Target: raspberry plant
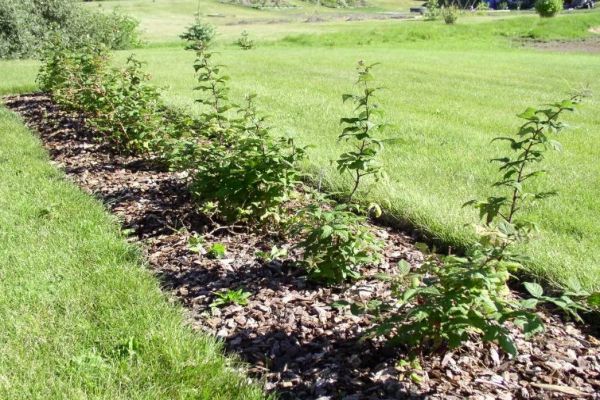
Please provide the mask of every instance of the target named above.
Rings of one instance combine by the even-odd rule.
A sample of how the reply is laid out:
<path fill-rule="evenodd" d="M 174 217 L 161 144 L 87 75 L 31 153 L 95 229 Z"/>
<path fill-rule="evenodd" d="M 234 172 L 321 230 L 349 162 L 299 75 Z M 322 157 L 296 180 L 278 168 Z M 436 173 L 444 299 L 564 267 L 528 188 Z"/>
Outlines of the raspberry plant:
<path fill-rule="evenodd" d="M 349 279 L 356 279 L 360 277 L 360 267 L 367 265 L 380 263 L 383 244 L 375 236 L 371 229 L 366 223 L 366 217 L 357 214 L 356 206 L 338 204 L 319 193 L 314 193 L 312 202 L 298 212 L 296 222 L 292 229 L 293 233 L 304 239 L 295 247 L 303 249 L 303 253 L 301 265 L 307 270 L 312 279 L 330 284 L 343 282 Z"/>
<path fill-rule="evenodd" d="M 525 287 L 533 297 L 523 300 L 512 298 L 507 285 L 512 273 L 521 269 L 527 258 L 516 249 L 514 244 L 528 238 L 532 224 L 517 220 L 516 214 L 522 210 L 525 202 L 549 197 L 555 192 L 527 193 L 524 184 L 544 171 L 530 168 L 543 160 L 545 151 L 561 146 L 548 136 L 565 128 L 559 117 L 566 111 L 572 111 L 579 99 L 577 97 L 539 109 L 528 109 L 518 117 L 526 120 L 515 137 L 502 137 L 494 139 L 507 141 L 515 154 L 494 160 L 501 163 L 500 171 L 503 177 L 493 186 L 509 189 L 507 195 L 491 197 L 484 201 L 471 201 L 465 204 L 477 207 L 484 222 L 479 242 L 468 249 L 463 257 L 452 255 L 440 258 L 433 256 L 421 267 L 418 273 L 410 274 L 408 270 L 396 281 L 397 310 L 371 331 L 372 336 L 384 335 L 394 344 L 402 343 L 434 351 L 441 349 L 458 347 L 471 338 L 477 338 L 489 342 L 496 342 L 506 353 L 516 356 L 517 348 L 507 325 L 509 321 L 521 328 L 526 335 L 533 335 L 543 330 L 543 325 L 535 311 L 540 303 L 551 303 L 575 318 L 579 318 L 577 312 L 586 308 L 571 300 L 566 294 L 558 298 L 543 295 L 541 287 L 534 283 L 525 283 Z M 407 289 L 406 282 L 411 281 Z"/>
<path fill-rule="evenodd" d="M 337 139 L 351 142 L 354 150 L 343 153 L 337 161 L 337 170 L 341 173 L 348 173 L 352 176 L 353 184 L 351 191 L 348 197 L 348 202 L 351 202 L 361 183 L 365 177 L 372 176 L 377 182 L 382 175 L 382 169 L 376 160 L 382 147 L 382 141 L 373 136 L 385 129 L 386 125 L 376 121 L 376 117 L 381 117 L 384 113 L 374 101 L 375 94 L 380 88 L 371 86 L 373 78 L 371 71 L 377 64 L 368 65 L 361 61 L 357 65 L 358 77 L 356 83 L 360 89 L 359 94 L 344 94 L 342 98 L 344 102 L 351 100 L 355 105 L 355 116 L 341 118 L 340 123 L 345 127 Z"/>
<path fill-rule="evenodd" d="M 566 127 L 559 119 L 564 112 L 573 111 L 575 106 L 581 101 L 581 96 L 575 96 L 570 99 L 555 103 L 539 109 L 529 108 L 517 116 L 526 121 L 519 129 L 516 138 L 510 137 L 496 137 L 494 141 L 507 141 L 513 154 L 491 160 L 500 164 L 499 171 L 502 175 L 501 179 L 494 183 L 492 187 L 504 189 L 507 193 L 496 196 L 491 196 L 482 201 L 472 200 L 464 205 L 472 205 L 479 210 L 481 218 L 485 220 L 486 225 L 492 224 L 496 219 L 500 218 L 510 224 L 515 222 L 521 226 L 525 225 L 523 221 L 519 222 L 515 221 L 516 213 L 526 207 L 529 203 L 556 195 L 556 191 L 530 192 L 526 191 L 526 184 L 533 179 L 547 172 L 545 170 L 533 167 L 544 160 L 546 151 L 550 149 L 561 150 L 561 144 L 550 137 L 561 132 Z"/>

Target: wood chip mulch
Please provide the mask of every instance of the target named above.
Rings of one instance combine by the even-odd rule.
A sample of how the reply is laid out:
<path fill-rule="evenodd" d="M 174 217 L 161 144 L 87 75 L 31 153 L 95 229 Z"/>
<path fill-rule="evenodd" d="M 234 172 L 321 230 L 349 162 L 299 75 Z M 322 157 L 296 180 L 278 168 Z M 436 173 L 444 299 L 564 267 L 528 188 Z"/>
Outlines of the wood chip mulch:
<path fill-rule="evenodd" d="M 528 342 L 515 331 L 521 355 L 512 361 L 494 345 L 470 343 L 462 350 L 422 357 L 420 370 L 404 370 L 397 362 L 407 355 L 400 349 L 389 349 L 377 340 L 360 340 L 362 333 L 371 326 L 370 318 L 353 316 L 349 311 L 332 307 L 332 303 L 340 299 L 359 301 L 390 297 L 389 285 L 374 278 L 379 272 L 394 273 L 399 260 L 405 260 L 417 269 L 424 257 L 414 246 L 410 236 L 384 227 L 376 227 L 379 236 L 386 241 L 385 263 L 380 267 L 367 269 L 363 279 L 355 283 L 327 288 L 314 285 L 290 262 L 262 262 L 256 256 L 256 250 L 268 250 L 275 243 L 273 238 L 244 233 L 223 232 L 213 239 L 228 246 L 225 258 L 213 259 L 189 249 L 189 238 L 193 233 L 210 231 L 209 222 L 196 212 L 186 192 L 184 177 L 154 166 L 151 160 L 121 156 L 95 141 L 81 118 L 63 112 L 45 95 L 36 94 L 4 98 L 6 106 L 19 113 L 30 128 L 38 133 L 53 162 L 84 190 L 100 198 L 122 221 L 123 227 L 134 232 L 132 238 L 145 249 L 150 266 L 162 282 L 164 289 L 174 294 L 186 306 L 193 326 L 223 339 L 227 349 L 246 361 L 251 375 L 265 380 L 266 391 L 277 393 L 281 399 L 392 399 L 415 398 L 446 399 L 526 399 L 571 398 L 600 399 L 600 342 L 571 323 L 549 314 L 543 314 L 547 331 Z M 247 306 L 232 305 L 216 309 L 211 307 L 216 292 L 226 288 L 241 288 L 252 293 Z M 289 259 L 296 257 L 292 250 Z"/>

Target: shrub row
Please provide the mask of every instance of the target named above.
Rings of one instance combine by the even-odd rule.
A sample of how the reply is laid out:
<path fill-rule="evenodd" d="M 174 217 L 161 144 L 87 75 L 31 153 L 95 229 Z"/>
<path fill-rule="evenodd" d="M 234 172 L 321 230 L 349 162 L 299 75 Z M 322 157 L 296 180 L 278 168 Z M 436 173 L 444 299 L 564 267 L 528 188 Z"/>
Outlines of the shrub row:
<path fill-rule="evenodd" d="M 356 93 L 346 94 L 341 98 L 356 105 L 353 115 L 341 119 L 342 130 L 338 138 L 353 147 L 337 159 L 338 172 L 351 178 L 353 188 L 344 203 L 337 203 L 328 196 L 303 185 L 298 165 L 306 156 L 308 149 L 296 146 L 293 140 L 274 136 L 266 118 L 257 111 L 253 95 L 248 95 L 239 106 L 230 100 L 228 79 L 205 43 L 188 47 L 196 50 L 195 70 L 202 113 L 199 118 L 168 110 L 160 101 L 160 92 L 150 85 L 140 63 L 131 57 L 123 69 L 109 68 L 106 49 L 88 46 L 76 51 L 65 49 L 58 41 L 45 52 L 39 76 L 40 86 L 65 108 L 83 113 L 101 137 L 120 151 L 152 154 L 166 161 L 173 169 L 186 172 L 190 190 L 199 207 L 220 227 L 254 229 L 294 238 L 303 257 L 299 262 L 315 281 L 330 284 L 359 278 L 362 267 L 382 261 L 382 245 L 367 222 L 370 215 L 380 213 L 378 205 L 363 208 L 353 200 L 367 180 L 376 181 L 384 176 L 378 156 L 385 142 L 376 136 L 387 127 L 382 121 L 383 112 L 376 102 L 379 89 L 373 85 L 373 66 L 359 61 Z M 559 147 L 553 136 L 564 129 L 559 117 L 575 108 L 581 96 L 567 100 L 538 109 L 529 109 L 519 116 L 525 121 L 515 136 L 496 138 L 509 143 L 507 154 L 494 160 L 500 163 L 500 179 L 492 185 L 500 191 L 496 196 L 465 203 L 480 210 L 483 222 L 479 229 L 481 239 L 461 256 L 441 257 L 433 254 L 420 270 L 411 270 L 408 264 L 400 264 L 400 273 L 392 277 L 396 297 L 393 304 L 351 304 L 353 312 L 374 312 L 377 323 L 370 334 L 387 337 L 391 342 L 414 346 L 423 351 L 458 346 L 473 335 L 496 343 L 513 356 L 517 351 L 506 324 L 512 322 L 529 335 L 542 331 L 542 324 L 536 313 L 537 305 L 550 302 L 576 319 L 578 311 L 586 309 L 584 302 L 571 300 L 587 298 L 590 304 L 598 304 L 598 296 L 578 291 L 564 294 L 557 298 L 545 295 L 538 283 L 523 283 L 532 297 L 524 300 L 512 298 L 507 285 L 514 273 L 523 269 L 525 257 L 515 244 L 527 239 L 534 231 L 534 224 L 521 218 L 521 211 L 530 203 L 552 197 L 553 191 L 528 192 L 528 183 L 544 172 L 534 167 L 543 160 L 545 152 Z M 293 198 L 295 211 L 288 205 Z M 274 248 L 274 258 L 281 251 Z"/>

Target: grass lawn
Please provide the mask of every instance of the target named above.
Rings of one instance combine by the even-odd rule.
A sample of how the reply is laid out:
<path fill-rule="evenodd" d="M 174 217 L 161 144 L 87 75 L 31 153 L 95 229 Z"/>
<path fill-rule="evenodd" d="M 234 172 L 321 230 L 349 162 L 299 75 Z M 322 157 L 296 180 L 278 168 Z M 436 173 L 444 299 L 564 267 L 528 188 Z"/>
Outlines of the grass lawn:
<path fill-rule="evenodd" d="M 115 221 L 106 213 L 101 204 L 79 190 L 51 165 L 40 144 L 13 114 L 0 106 L 0 274 L 0 398 L 5 399 L 256 399 L 262 398 L 261 390 L 247 383 L 236 371 L 235 364 L 221 355 L 221 346 L 213 339 L 185 327 L 181 309 L 170 304 L 160 291 L 157 282 L 141 264 L 138 252 L 124 240 Z"/>

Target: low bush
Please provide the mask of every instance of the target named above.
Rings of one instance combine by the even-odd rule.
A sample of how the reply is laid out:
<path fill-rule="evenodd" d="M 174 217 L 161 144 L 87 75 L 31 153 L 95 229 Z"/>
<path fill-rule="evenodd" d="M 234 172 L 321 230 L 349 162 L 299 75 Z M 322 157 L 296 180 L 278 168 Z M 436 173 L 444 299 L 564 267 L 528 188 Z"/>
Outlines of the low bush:
<path fill-rule="evenodd" d="M 459 15 L 459 10 L 456 6 L 452 5 L 444 7 L 441 10 L 441 15 L 445 23 L 450 25 L 455 23 L 458 19 Z"/>
<path fill-rule="evenodd" d="M 181 161 L 178 166 L 191 172 L 192 180 L 191 189 L 197 201 L 208 206 L 227 222 L 252 221 L 267 225 L 280 222 L 282 213 L 281 207 L 293 191 L 300 178 L 297 165 L 305 156 L 305 149 L 296 147 L 291 139 L 273 137 L 264 117 L 258 115 L 254 102 L 255 95 L 247 96 L 245 105 L 237 108 L 237 113 L 233 113 L 233 106 L 229 103 L 227 82 L 229 78 L 221 73 L 222 66 L 212 62 L 212 54 L 204 50 L 198 52 L 195 68 L 199 83 L 197 89 L 204 95 L 197 101 L 205 106 L 205 110 L 202 114 L 204 137 L 209 139 L 208 143 L 191 140 L 183 144 Z"/>
<path fill-rule="evenodd" d="M 100 135 L 104 141 L 109 142 L 117 150 L 130 153 L 149 153 L 161 145 L 165 146 L 171 136 L 175 137 L 181 133 L 185 119 L 179 114 L 167 111 L 160 99 L 160 92 L 153 86 L 149 84 L 149 77 L 142 69 L 142 64 L 133 57 L 129 58 L 125 67 L 121 69 L 109 68 L 109 55 L 104 47 L 85 46 L 77 50 L 71 50 L 64 47 L 60 37 L 55 37 L 42 56 L 42 63 L 38 77 L 38 83 L 42 89 L 51 93 L 55 101 L 67 110 L 81 112 Z"/>
<path fill-rule="evenodd" d="M 535 9 L 540 16 L 546 18 L 554 17 L 556 15 L 563 9 L 563 0 L 536 0 L 534 5 Z"/>
<path fill-rule="evenodd" d="M 241 49 L 245 50 L 249 50 L 253 48 L 254 48 L 254 41 L 249 38 L 249 35 L 247 31 L 243 31 L 241 34 L 240 38 L 236 41 L 236 43 Z"/>
<path fill-rule="evenodd" d="M 64 45 L 71 48 L 79 48 L 88 44 L 101 44 L 112 49 L 121 49 L 133 47 L 139 44 L 139 39 L 137 30 L 138 22 L 130 17 L 116 13 L 106 14 L 82 8 L 78 3 L 72 0 L 22 0 L 18 1 L 6 0 L 0 0 L 0 58 L 14 58 L 36 56 L 40 54 L 44 46 L 53 35 L 58 33 L 63 37 Z"/>
<path fill-rule="evenodd" d="M 380 263 L 383 243 L 378 240 L 366 223 L 366 217 L 357 214 L 357 207 L 337 203 L 319 194 L 314 194 L 312 202 L 298 212 L 296 222 L 292 228 L 292 232 L 303 239 L 296 247 L 302 249 L 303 253 L 301 265 L 308 271 L 310 277 L 317 281 L 328 283 L 339 283 L 349 279 L 356 279 L 360 277 L 360 268 L 366 265 Z"/>

